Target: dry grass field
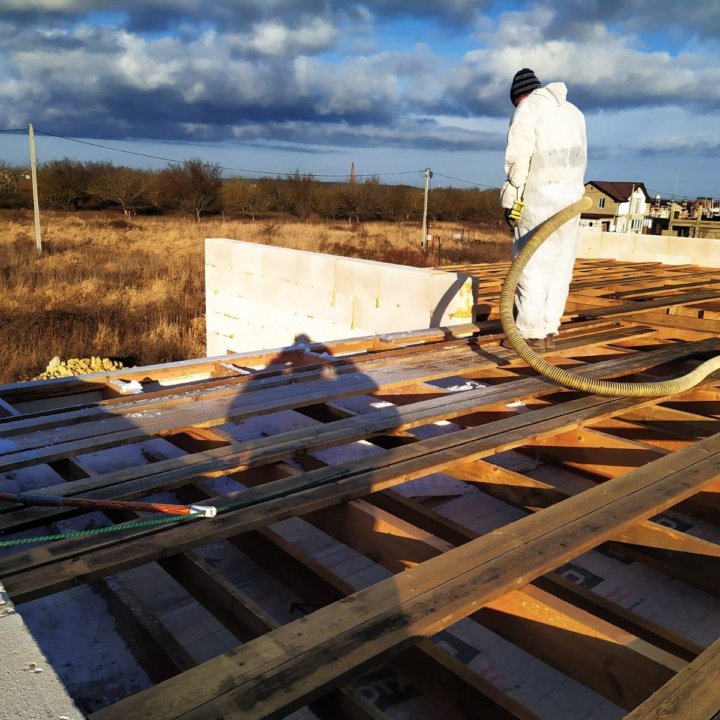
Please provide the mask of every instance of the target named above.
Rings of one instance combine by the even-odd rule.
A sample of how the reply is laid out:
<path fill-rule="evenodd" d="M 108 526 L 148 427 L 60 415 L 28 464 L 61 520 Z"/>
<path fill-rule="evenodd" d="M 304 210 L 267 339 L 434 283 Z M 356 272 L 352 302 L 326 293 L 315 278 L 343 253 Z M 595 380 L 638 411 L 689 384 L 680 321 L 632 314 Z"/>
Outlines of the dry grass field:
<path fill-rule="evenodd" d="M 203 238 L 226 237 L 293 248 L 420 266 L 431 266 L 463 262 L 490 262 L 510 258 L 509 236 L 503 232 L 481 236 L 478 232 L 463 243 L 453 240 L 454 226 L 432 227 L 433 239 L 426 253 L 419 249 L 420 228 L 381 223 L 364 225 L 295 223 L 278 220 L 230 221 L 214 218 L 198 223 L 186 217 L 134 217 L 127 221 L 114 214 L 45 212 L 42 221 L 44 253 L 36 255 L 31 212 L 5 211 L 0 213 L 0 274 L 3 283 L 0 298 L 0 383 L 28 380 L 42 372 L 52 357 L 70 358 L 96 355 L 123 359 L 126 364 L 148 364 L 204 356 L 205 348 Z"/>

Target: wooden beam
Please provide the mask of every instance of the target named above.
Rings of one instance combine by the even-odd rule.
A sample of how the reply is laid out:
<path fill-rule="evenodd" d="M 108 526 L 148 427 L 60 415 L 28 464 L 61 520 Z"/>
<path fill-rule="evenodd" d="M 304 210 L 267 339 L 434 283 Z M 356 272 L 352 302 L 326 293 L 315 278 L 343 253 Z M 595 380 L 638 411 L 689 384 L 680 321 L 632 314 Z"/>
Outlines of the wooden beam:
<path fill-rule="evenodd" d="M 524 444 L 527 428 L 538 434 L 554 434 L 593 418 L 614 414 L 636 404 L 637 400 L 588 397 L 549 407 L 527 414 L 394 449 L 381 456 L 369 456 L 338 467 L 322 468 L 288 480 L 277 480 L 264 486 L 229 494 L 221 502 L 245 505 L 242 509 L 226 512 L 211 521 L 194 522 L 175 528 L 129 530 L 121 536 L 107 536 L 103 538 L 81 538 L 57 541 L 51 548 L 40 547 L 0 559 L 0 574 L 15 603 L 72 585 L 80 578 L 88 579 L 180 552 L 289 517 L 394 486 L 426 474 Z M 81 565 L 72 561 L 77 555 L 84 555 Z M 42 567 L 52 562 L 52 570 Z"/>
<path fill-rule="evenodd" d="M 418 361 L 414 369 L 405 367 L 392 378 L 376 379 L 368 371 L 357 376 L 349 375 L 332 383 L 330 393 L 324 379 L 274 388 L 268 391 L 255 390 L 248 396 L 223 392 L 220 397 L 201 395 L 186 408 L 189 397 L 176 409 L 156 414 L 150 406 L 143 406 L 143 411 L 133 418 L 132 405 L 120 416 L 107 418 L 102 422 L 49 428 L 46 432 L 37 432 L 32 427 L 4 425 L 2 429 L 10 435 L 21 428 L 25 434 L 13 439 L 14 449 L 0 458 L 0 472 L 42 462 L 47 462 L 65 457 L 172 433 L 176 428 L 191 425 L 206 427 L 261 414 L 322 402 L 345 396 L 404 384 L 411 380 L 435 378 L 477 368 L 477 356 L 469 351 L 460 356 L 448 352 L 446 365 L 429 364 L 427 358 Z M 696 344 L 693 348 L 668 348 L 636 357 L 614 359 L 606 365 L 601 363 L 583 370 L 581 374 L 590 376 L 637 371 L 693 351 L 698 352 L 713 346 L 712 342 Z M 525 394 L 556 389 L 553 383 L 539 378 L 525 381 L 531 385 L 525 391 L 520 384 L 516 389 Z M 55 421 L 64 424 L 68 419 L 60 414 Z"/>
<path fill-rule="evenodd" d="M 438 648 L 431 641 L 420 641 L 416 647 L 410 648 L 387 660 L 388 666 L 402 679 L 416 689 L 440 709 L 447 720 L 474 720 L 479 711 L 489 720 L 539 720 L 535 713 L 466 667 L 462 663 Z M 314 608 L 320 608 L 353 593 L 357 588 L 290 542 L 271 527 L 229 538 L 229 541 Z M 192 500 L 197 501 L 205 492 L 198 489 Z M 215 593 L 211 593 L 214 603 Z"/>
<path fill-rule="evenodd" d="M 680 672 L 664 686 L 627 716 L 624 720 L 715 720 L 720 712 L 720 694 L 718 690 L 718 677 L 720 677 L 720 640 L 717 640 L 695 660 Z"/>
<path fill-rule="evenodd" d="M 657 689 L 686 663 L 624 631 L 537 588 L 527 587 L 494 600 L 471 617 L 503 637 L 594 690 L 616 704 L 631 709 Z M 305 517 L 308 521 L 341 542 L 396 573 L 448 550 L 447 544 L 398 518 L 363 501 L 353 501 L 331 509 L 318 511 Z"/>
<path fill-rule="evenodd" d="M 598 617 L 663 649 L 680 658 L 691 661 L 702 651 L 701 647 L 663 626 L 635 614 L 595 593 L 580 586 L 553 572 L 534 581 L 537 586 Z M 461 545 L 478 537 L 477 533 L 462 526 L 415 501 L 404 497 L 392 491 L 385 491 L 368 497 L 370 502 L 455 545 Z M 653 526 L 652 521 L 645 521 L 634 527 Z"/>
<path fill-rule="evenodd" d="M 513 533 L 497 531 L 455 549 L 305 617 L 186 673 L 96 713 L 96 720 L 127 717 L 140 713 L 146 719 L 181 716 L 187 720 L 215 715 L 255 718 L 281 717 L 362 666 L 435 633 L 490 602 L 602 542 L 606 538 L 692 495 L 720 474 L 720 436 L 713 436 L 691 448 L 660 460 L 651 473 L 643 467 L 513 524 Z"/>
<path fill-rule="evenodd" d="M 223 577 L 218 571 L 193 553 L 186 553 L 167 559 L 160 564 L 207 609 L 238 638 L 247 641 L 280 626 L 277 622 L 248 596 Z M 358 691 L 348 686 L 341 686 L 311 704 L 311 709 L 320 720 L 336 720 L 340 718 L 351 720 L 389 720 L 387 715 L 362 697 Z"/>
<path fill-rule="evenodd" d="M 484 391 L 471 391 L 456 399 L 450 412 L 444 399 L 418 403 L 410 408 L 387 408 L 373 412 L 361 418 L 353 418 L 333 423 L 332 427 L 318 432 L 310 443 L 304 430 L 254 442 L 244 443 L 240 451 L 234 446 L 205 451 L 194 456 L 156 462 L 149 467 L 131 468 L 82 481 L 45 488 L 45 493 L 58 495 L 77 494 L 102 499 L 130 499 L 162 489 L 172 489 L 190 480 L 202 477 L 211 477 L 244 469 L 251 463 L 255 466 L 291 457 L 293 453 L 348 442 L 395 428 L 405 429 L 441 418 L 451 418 L 478 407 L 506 402 L 549 387 L 547 383 L 538 379 L 518 380 L 502 387 Z M 581 374 L 596 376 L 614 372 L 620 373 L 677 356 L 679 350 L 665 348 L 654 352 L 611 361 L 580 370 Z M 38 520 L 46 520 L 62 516 L 66 510 L 29 508 L 17 512 L 10 516 L 0 514 L 0 531 L 9 532 L 29 527 Z M 25 459 L 27 464 L 40 462 L 43 458 L 37 455 Z"/>

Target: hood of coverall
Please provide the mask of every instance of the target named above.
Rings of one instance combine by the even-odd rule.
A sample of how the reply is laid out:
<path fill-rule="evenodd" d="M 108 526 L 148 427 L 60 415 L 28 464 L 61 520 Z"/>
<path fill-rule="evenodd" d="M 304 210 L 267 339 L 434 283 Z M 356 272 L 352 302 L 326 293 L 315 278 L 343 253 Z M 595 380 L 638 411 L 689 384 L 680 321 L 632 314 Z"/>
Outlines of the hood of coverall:
<path fill-rule="evenodd" d="M 539 97 L 543 97 L 552 101 L 559 106 L 566 102 L 567 98 L 567 88 L 564 82 L 553 82 L 535 91 L 533 94 Z"/>

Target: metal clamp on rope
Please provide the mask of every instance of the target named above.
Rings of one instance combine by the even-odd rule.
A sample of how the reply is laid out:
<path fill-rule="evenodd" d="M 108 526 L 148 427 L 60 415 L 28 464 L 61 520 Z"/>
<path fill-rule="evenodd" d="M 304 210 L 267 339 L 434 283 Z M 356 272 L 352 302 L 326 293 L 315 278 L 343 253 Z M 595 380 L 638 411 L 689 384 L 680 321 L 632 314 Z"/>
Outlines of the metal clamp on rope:
<path fill-rule="evenodd" d="M 201 515 L 209 518 L 217 516 L 217 508 L 214 506 L 190 505 L 189 508 L 193 513 Z"/>

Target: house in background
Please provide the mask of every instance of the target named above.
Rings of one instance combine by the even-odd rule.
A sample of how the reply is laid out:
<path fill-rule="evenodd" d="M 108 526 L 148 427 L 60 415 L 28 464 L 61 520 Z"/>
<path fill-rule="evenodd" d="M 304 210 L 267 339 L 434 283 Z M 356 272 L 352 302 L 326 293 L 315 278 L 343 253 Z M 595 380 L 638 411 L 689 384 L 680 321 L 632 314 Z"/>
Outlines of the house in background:
<path fill-rule="evenodd" d="M 593 200 L 593 206 L 581 215 L 581 227 L 600 231 L 630 233 L 648 233 L 651 226 L 650 215 L 651 199 L 643 183 L 620 181 L 616 182 L 591 180 L 585 184 L 585 194 Z"/>
<path fill-rule="evenodd" d="M 664 199 L 658 196 L 650 207 L 651 234 L 687 237 L 710 238 L 720 239 L 720 203 L 713 198 L 708 196 L 699 197 L 695 200 L 684 199 L 680 202 Z"/>

